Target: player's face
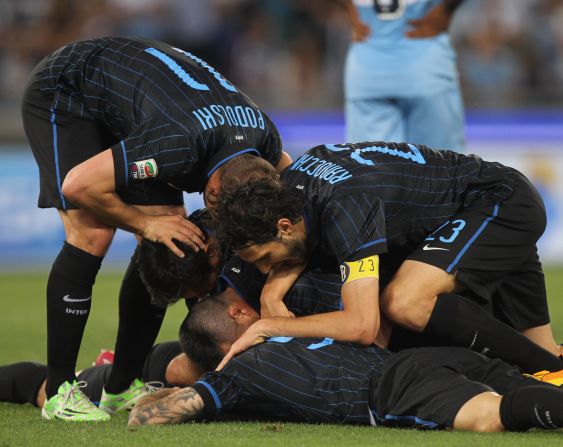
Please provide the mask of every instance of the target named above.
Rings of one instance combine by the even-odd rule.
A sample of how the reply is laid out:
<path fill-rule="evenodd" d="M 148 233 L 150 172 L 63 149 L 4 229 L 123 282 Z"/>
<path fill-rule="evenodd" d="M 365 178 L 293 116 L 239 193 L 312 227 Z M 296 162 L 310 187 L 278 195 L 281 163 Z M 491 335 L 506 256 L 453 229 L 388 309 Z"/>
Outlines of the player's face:
<path fill-rule="evenodd" d="M 235 251 L 240 258 L 247 262 L 255 264 L 260 271 L 265 274 L 269 273 L 272 269 L 282 264 L 291 265 L 300 264 L 304 262 L 307 256 L 305 240 L 298 237 L 287 237 L 285 236 L 280 239 L 262 244 L 252 245 Z"/>

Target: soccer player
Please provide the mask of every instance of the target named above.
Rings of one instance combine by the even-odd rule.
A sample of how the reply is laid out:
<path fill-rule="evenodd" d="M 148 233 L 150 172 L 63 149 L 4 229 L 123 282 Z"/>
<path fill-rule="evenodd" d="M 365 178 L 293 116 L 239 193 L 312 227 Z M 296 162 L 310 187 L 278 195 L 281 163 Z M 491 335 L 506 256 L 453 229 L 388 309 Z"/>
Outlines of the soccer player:
<path fill-rule="evenodd" d="M 406 141 L 436 148 L 464 151 L 464 115 L 454 51 L 448 33 L 448 28 L 455 10 L 463 0 L 344 0 L 351 21 L 353 41 L 349 48 L 345 66 L 345 108 L 347 141 Z"/>
<path fill-rule="evenodd" d="M 222 370 L 206 373 L 193 386 L 182 389 L 167 389 L 141 399 L 130 414 L 129 426 L 178 423 L 197 418 L 212 419 L 223 412 L 269 419 L 321 423 L 342 423 L 435 429 L 444 428 L 490 432 L 509 430 L 521 431 L 532 428 L 555 429 L 563 427 L 563 389 L 521 375 L 518 369 L 505 363 L 462 348 L 419 348 L 395 354 L 375 346 L 366 347 L 335 342 L 329 338 L 322 339 L 274 337 L 235 357 Z M 225 352 L 241 330 L 240 320 L 248 317 L 233 317 L 236 303 L 215 303 L 212 297 L 196 304 L 181 328 L 182 347 L 186 353 L 205 349 L 195 346 L 191 331 L 196 326 L 217 350 Z"/>
<path fill-rule="evenodd" d="M 92 285 L 117 227 L 147 239 L 164 244 L 180 257 L 183 253 L 172 242 L 173 238 L 198 249 L 203 247 L 203 234 L 184 217 L 182 191 L 203 192 L 207 204 L 215 202 L 222 183 L 230 175 L 237 177 L 245 168 L 242 157 L 259 156 L 282 170 L 289 162 L 289 157 L 282 152 L 278 132 L 266 114 L 220 74 L 197 56 L 166 44 L 146 39 L 106 38 L 69 44 L 48 56 L 34 70 L 28 82 L 22 105 L 24 127 L 40 171 L 39 208 L 57 208 L 65 229 L 66 240 L 52 267 L 47 286 L 48 368 L 46 392 L 49 399 L 43 410 L 45 418 L 54 419 L 61 412 L 59 386 L 73 383 L 77 355 L 90 308 Z M 150 303 L 150 296 L 141 283 L 133 257 L 125 275 L 120 294 L 120 324 L 116 346 L 115 364 L 100 407 L 110 413 L 130 397 L 129 385 L 140 373 L 143 362 L 156 337 L 164 312 Z M 103 420 L 110 416 L 92 405 L 88 411 L 76 412 L 75 420 Z"/>
<path fill-rule="evenodd" d="M 194 377 L 189 375 L 190 370 L 194 368 L 194 363 L 187 364 L 184 356 L 181 351 L 180 345 L 177 341 L 157 344 L 151 350 L 145 361 L 140 379 L 134 382 L 134 386 L 144 391 L 149 390 L 153 391 L 155 386 L 188 385 L 192 384 L 202 373 Z M 29 403 L 42 409 L 46 399 L 45 389 L 47 373 L 47 366 L 37 362 L 19 362 L 13 364 L 0 366 L 0 402 L 6 402 L 20 404 Z M 84 402 L 84 396 L 93 403 L 98 405 L 105 385 L 108 381 L 111 373 L 112 364 L 103 364 L 91 367 L 77 373 L 78 382 L 66 387 L 67 397 L 71 398 L 68 392 L 72 387 L 76 389 L 79 400 Z M 137 398 L 127 403 L 126 409 L 131 409 L 143 393 L 137 393 Z M 67 415 L 67 419 L 72 419 L 72 411 Z"/>
<path fill-rule="evenodd" d="M 271 336 L 324 337 L 367 345 L 373 343 L 380 330 L 380 307 L 392 322 L 417 332 L 449 340 L 453 343 L 520 366 L 527 372 L 561 370 L 562 362 L 551 332 L 544 279 L 535 244 L 546 226 L 545 210 L 539 194 L 522 174 L 509 167 L 449 151 L 438 151 L 419 145 L 374 142 L 370 143 L 317 146 L 305 153 L 288 168 L 280 180 L 272 176 L 224 190 L 214 216 L 216 233 L 244 260 L 253 263 L 272 280 L 287 281 L 287 290 L 293 279 L 286 270 L 302 270 L 311 253 L 333 257 L 341 265 L 343 310 L 300 318 L 268 318 L 257 322 L 234 345 L 226 360 L 257 342 Z M 493 303 L 513 328 L 497 320 L 471 300 L 456 294 L 460 291 L 481 303 Z M 281 302 L 284 293 L 279 292 L 267 298 Z"/>

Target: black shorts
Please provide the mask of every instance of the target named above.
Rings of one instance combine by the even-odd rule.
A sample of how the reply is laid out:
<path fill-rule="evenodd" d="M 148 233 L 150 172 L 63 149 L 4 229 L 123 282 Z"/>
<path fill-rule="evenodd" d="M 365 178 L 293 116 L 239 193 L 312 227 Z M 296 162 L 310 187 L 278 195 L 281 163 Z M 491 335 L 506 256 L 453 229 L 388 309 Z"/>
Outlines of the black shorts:
<path fill-rule="evenodd" d="M 61 190 L 62 184 L 68 172 L 75 166 L 116 144 L 121 139 L 112 134 L 104 123 L 94 119 L 85 108 L 79 93 L 68 87 L 61 84 L 58 90 L 41 90 L 41 79 L 47 58 L 39 64 L 31 75 L 26 86 L 22 104 L 22 113 L 24 128 L 39 170 L 40 178 L 40 190 L 38 206 L 42 208 L 53 207 L 62 210 L 77 208 L 64 197 Z M 183 205 L 183 193 L 165 183 L 150 180 L 143 182 L 135 182 L 118 195 L 127 203 L 134 205 Z"/>
<path fill-rule="evenodd" d="M 511 196 L 503 200 L 497 200 L 494 193 L 482 193 L 430 235 L 407 259 L 432 265 L 456 275 L 456 281 L 466 289 L 462 294 L 490 304 L 497 317 L 519 330 L 546 324 L 550 321 L 542 266 L 538 256 L 536 243 L 545 230 L 546 222 L 545 206 L 539 194 L 530 182 L 518 171 L 512 170 L 507 174 L 514 182 L 514 190 Z"/>
<path fill-rule="evenodd" d="M 500 360 L 488 358 L 478 353 L 457 347 L 440 347 L 411 349 L 392 355 L 385 363 L 379 374 L 370 380 L 370 408 L 374 424 L 393 427 L 406 427 L 435 429 L 452 427 L 456 416 L 463 405 L 478 394 L 494 391 L 501 395 L 520 387 L 542 383 L 533 379 L 524 377 L 518 369 Z"/>

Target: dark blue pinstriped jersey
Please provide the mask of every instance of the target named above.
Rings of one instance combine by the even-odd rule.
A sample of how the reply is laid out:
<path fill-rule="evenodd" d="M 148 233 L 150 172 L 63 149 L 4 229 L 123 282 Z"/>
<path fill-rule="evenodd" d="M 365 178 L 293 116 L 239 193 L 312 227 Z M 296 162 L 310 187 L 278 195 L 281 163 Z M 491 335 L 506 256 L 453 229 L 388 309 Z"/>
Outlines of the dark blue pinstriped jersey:
<path fill-rule="evenodd" d="M 210 415 L 223 410 L 281 420 L 297 420 L 307 422 L 369 424 L 368 407 L 369 386 L 370 378 L 378 373 L 390 353 L 380 348 L 337 343 L 329 339 L 291 338 L 277 337 L 271 341 L 256 346 L 234 358 L 221 372 L 211 372 L 204 375 L 194 386 L 205 402 L 205 412 Z"/>
<path fill-rule="evenodd" d="M 133 38 L 104 38 L 70 44 L 62 48 L 49 57 L 43 72 L 42 91 L 52 90 L 55 94 L 54 111 L 71 113 L 102 123 L 113 133 L 117 141 L 112 147 L 114 157 L 116 185 L 119 190 L 130 182 L 154 177 L 190 192 L 202 190 L 210 173 L 236 153 L 245 152 L 261 156 L 273 164 L 277 163 L 281 155 L 281 145 L 277 129 L 265 113 L 220 74 L 197 56 L 157 41 Z"/>
<path fill-rule="evenodd" d="M 468 156 L 449 151 L 438 151 L 419 145 L 373 142 L 355 144 L 317 146 L 296 159 L 282 177 L 286 185 L 306 195 L 305 221 L 307 228 L 307 241 L 312 250 L 335 257 L 340 262 L 388 252 L 399 263 L 434 230 L 449 219 L 454 213 L 477 197 L 486 197 L 493 201 L 508 197 L 512 192 L 511 180 L 505 176 L 512 170 L 497 163 L 486 162 L 474 155 Z"/>
<path fill-rule="evenodd" d="M 341 281 L 338 272 L 338 266 L 333 260 L 326 257 L 318 257 L 310 260 L 306 270 L 293 285 L 284 298 L 284 302 L 289 310 L 297 316 L 302 316 L 340 310 L 341 298 Z M 224 266 L 219 277 L 219 282 L 222 288 L 231 287 L 243 299 L 258 312 L 260 312 L 260 296 L 267 276 L 262 274 L 255 265 L 242 261 L 238 256 L 233 255 Z"/>

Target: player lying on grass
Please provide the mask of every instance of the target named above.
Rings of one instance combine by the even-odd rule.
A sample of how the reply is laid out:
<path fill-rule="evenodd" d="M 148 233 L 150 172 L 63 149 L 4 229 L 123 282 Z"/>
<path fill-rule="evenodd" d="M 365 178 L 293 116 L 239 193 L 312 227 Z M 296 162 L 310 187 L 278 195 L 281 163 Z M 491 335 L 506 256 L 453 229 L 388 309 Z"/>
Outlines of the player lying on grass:
<path fill-rule="evenodd" d="M 232 359 L 222 370 L 205 373 L 192 387 L 167 389 L 142 398 L 131 412 L 129 426 L 178 423 L 193 419 L 212 419 L 224 412 L 269 419 L 320 423 L 343 423 L 399 427 L 448 428 L 486 432 L 509 430 L 520 431 L 532 428 L 555 429 L 563 427 L 563 389 L 521 375 L 518 369 L 505 363 L 462 348 L 417 348 L 393 354 L 376 346 L 364 346 L 335 342 L 331 339 L 275 337 L 253 347 Z M 232 318 L 233 310 L 238 304 L 234 298 L 225 294 L 203 300 L 195 305 L 183 324 L 181 331 L 181 343 L 188 356 L 195 352 L 206 355 L 213 364 L 220 353 L 225 353 L 241 331 L 257 314 Z"/>
<path fill-rule="evenodd" d="M 142 379 L 146 382 L 158 381 L 167 384 L 192 385 L 198 376 L 195 368 L 200 371 L 212 370 L 229 348 L 231 342 L 260 318 L 258 312 L 235 292 L 234 288 L 230 287 L 220 295 L 209 298 L 193 306 L 191 314 L 182 325 L 181 334 L 183 350 L 193 359 L 197 358 L 202 366 L 187 361 L 184 355 L 177 356 L 180 350 L 177 342 L 165 343 L 154 347 L 144 366 Z M 326 414 L 322 407 L 318 411 L 311 407 L 295 413 L 295 408 L 283 408 L 289 405 L 285 400 L 277 404 L 280 411 L 274 414 L 271 406 L 262 407 L 270 401 L 251 404 L 256 412 L 234 405 L 232 410 L 235 415 L 242 414 L 309 421 L 341 421 L 355 423 L 366 423 L 368 416 L 358 414 L 360 408 L 355 408 L 351 414 L 343 411 L 356 394 L 366 390 L 355 389 L 358 369 L 364 373 L 371 371 L 362 364 L 356 365 L 358 358 L 368 359 L 377 358 L 377 364 L 388 356 L 388 352 L 375 347 L 363 349 L 357 346 L 339 344 L 338 350 L 350 348 L 350 352 L 344 351 L 340 353 L 342 357 L 339 361 L 344 365 L 343 376 L 337 383 L 350 385 L 349 393 L 343 393 L 347 400 L 343 401 L 338 411 Z M 30 362 L 22 363 L 0 367 L 0 401 L 19 403 L 30 403 L 40 406 L 44 400 L 45 366 Z M 79 379 L 89 382 L 83 391 L 90 400 L 97 402 L 110 372 L 108 364 L 86 370 L 78 375 Z M 308 300 L 306 291 L 330 278 L 318 271 L 314 274 L 305 274 L 292 289 L 290 301 Z M 299 381 L 302 385 L 313 377 L 320 378 L 330 366 L 326 361 L 331 359 L 323 353 L 322 366 L 317 363 L 307 363 L 314 359 L 304 358 L 304 371 L 310 371 L 311 377 Z M 244 278 L 236 273 L 229 281 L 246 294 L 252 293 L 252 288 Z M 469 353 L 475 359 L 480 358 L 490 365 L 501 365 L 501 361 L 492 361 L 478 355 Z M 250 350 L 232 361 L 223 373 L 240 360 L 250 355 Z M 308 346 L 309 350 L 316 350 L 332 342 L 327 340 L 319 344 Z M 517 383 L 518 370 L 512 369 L 509 374 L 511 380 Z M 466 427 L 462 418 L 455 428 L 474 428 L 474 426 Z M 322 398 L 314 401 L 315 406 L 329 394 L 321 394 Z M 553 374 L 548 379 L 563 381 Z M 151 423 L 156 421 L 141 418 L 142 422 Z M 274 375 L 266 381 L 277 380 L 278 375 Z M 169 415 L 159 421 L 175 419 Z M 348 367 L 355 371 L 347 377 Z M 434 426 L 428 421 L 423 421 L 425 426 Z M 260 385 L 266 379 L 262 378 L 255 384 Z M 302 287 L 301 294 L 292 292 Z M 503 376 L 498 380 L 504 383 L 507 378 Z M 290 341 L 285 339 L 275 339 L 279 342 Z M 384 389 L 388 386 L 387 382 L 379 388 Z M 327 310 L 321 308 L 313 309 L 317 311 Z M 260 358 L 268 363 L 269 358 Z M 398 402 L 394 408 L 401 408 Z M 427 360 L 434 362 L 433 356 Z M 267 410 L 263 414 L 259 408 Z M 387 424 L 391 422 L 387 416 Z M 335 306 L 338 301 L 333 299 Z M 233 265 L 234 269 L 242 271 Z M 179 411 L 177 407 L 173 412 Z"/>
<path fill-rule="evenodd" d="M 286 283 L 286 291 L 310 256 L 320 254 L 331 257 L 342 267 L 342 310 L 303 318 L 270 318 L 259 321 L 234 345 L 229 357 L 270 336 L 330 337 L 337 340 L 371 344 L 380 332 L 380 309 L 394 323 L 425 335 L 438 336 L 460 346 L 520 365 L 527 371 L 559 371 L 563 365 L 551 331 L 544 278 L 535 245 L 546 225 L 545 207 L 537 191 L 523 175 L 511 168 L 470 156 L 409 144 L 368 142 L 359 144 L 323 145 L 310 149 L 285 170 L 280 178 L 272 168 L 269 176 L 222 190 L 214 217 L 216 234 L 244 260 L 252 263 L 269 276 L 269 282 Z M 283 304 L 284 288 L 264 298 L 279 315 L 286 316 Z M 475 302 L 492 306 L 511 327 L 486 312 Z"/>

